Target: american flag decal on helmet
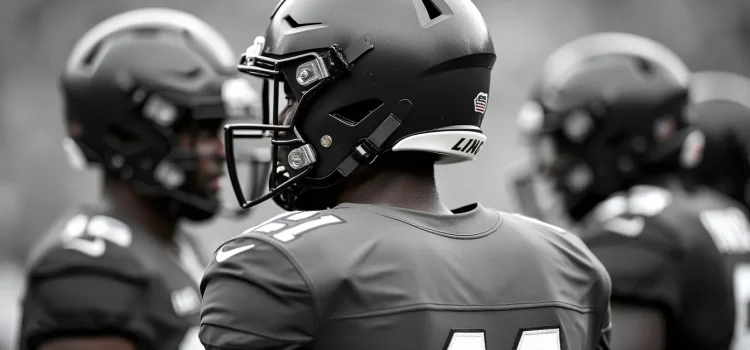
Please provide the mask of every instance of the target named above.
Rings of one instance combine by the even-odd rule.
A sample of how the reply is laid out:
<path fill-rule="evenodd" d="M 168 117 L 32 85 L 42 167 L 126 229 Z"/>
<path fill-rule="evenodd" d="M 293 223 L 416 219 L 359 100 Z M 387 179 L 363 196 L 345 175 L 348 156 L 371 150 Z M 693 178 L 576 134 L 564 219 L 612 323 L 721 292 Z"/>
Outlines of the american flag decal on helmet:
<path fill-rule="evenodd" d="M 475 112 L 481 113 L 484 114 L 486 110 L 487 106 L 488 98 L 488 94 L 483 92 L 480 92 L 474 100 L 474 104 Z"/>

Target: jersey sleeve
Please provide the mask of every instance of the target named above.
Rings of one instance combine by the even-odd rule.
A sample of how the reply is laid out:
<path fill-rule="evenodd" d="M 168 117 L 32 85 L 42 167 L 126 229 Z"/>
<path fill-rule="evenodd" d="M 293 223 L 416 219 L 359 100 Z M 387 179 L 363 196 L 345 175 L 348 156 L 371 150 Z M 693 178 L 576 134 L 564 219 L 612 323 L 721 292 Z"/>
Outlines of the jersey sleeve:
<path fill-rule="evenodd" d="M 613 291 L 613 287 L 612 278 L 607 270 L 606 266 L 601 261 L 594 252 L 587 248 L 586 244 L 580 240 L 576 238 L 577 242 L 580 243 L 580 248 L 587 253 L 586 255 L 596 267 L 597 273 L 597 277 L 600 282 L 598 284 L 599 293 L 595 293 L 595 303 L 598 307 L 598 319 L 600 320 L 598 340 L 594 348 L 598 350 L 611 350 L 611 331 L 612 327 L 611 318 L 611 307 L 610 302 Z"/>
<path fill-rule="evenodd" d="M 611 350 L 611 331 L 612 327 L 611 320 L 611 308 L 607 302 L 608 305 L 606 309 L 605 315 L 601 326 L 600 335 L 596 348 L 598 350 Z"/>
<path fill-rule="evenodd" d="M 147 326 L 146 311 L 142 307 L 148 283 L 147 275 L 126 249 L 106 242 L 79 238 L 85 244 L 89 244 L 89 249 L 78 250 L 63 246 L 51 249 L 32 265 L 27 276 L 27 286 L 23 301 L 23 311 L 20 341 L 22 349 L 34 349 L 46 341 L 57 337 L 97 335 L 111 335 L 125 337 L 132 340 L 135 344 L 148 346 L 154 338 L 154 330 Z M 104 251 L 95 252 L 95 242 L 102 242 Z"/>
<path fill-rule="evenodd" d="M 295 349 L 307 347 L 312 341 L 314 322 L 314 298 L 305 278 L 292 259 L 280 248 L 260 237 L 241 236 L 228 242 L 219 249 L 206 270 L 201 284 L 202 300 L 200 339 L 207 350 L 218 349 Z"/>
<path fill-rule="evenodd" d="M 555 278 L 554 285 L 562 286 L 575 286 L 572 292 L 565 293 L 561 300 L 566 300 L 568 304 L 588 306 L 596 316 L 591 319 L 591 323 L 585 326 L 591 336 L 588 340 L 587 348 L 599 350 L 610 350 L 610 342 L 611 319 L 610 312 L 610 298 L 612 294 L 612 281 L 608 272 L 600 260 L 580 237 L 562 228 L 519 214 L 512 214 L 511 219 L 520 219 L 527 224 L 523 231 L 525 235 L 543 237 L 543 244 L 539 246 L 547 248 L 534 255 L 536 259 L 548 258 L 545 265 L 555 267 L 547 278 Z M 569 276 L 576 276 L 575 280 L 567 278 Z M 536 235 L 528 235 L 532 232 L 540 233 Z"/>
<path fill-rule="evenodd" d="M 680 296 L 681 272 L 679 253 L 669 246 L 658 242 L 651 241 L 646 233 L 633 237 L 609 231 L 603 229 L 600 233 L 586 240 L 586 244 L 601 262 L 609 273 L 612 283 L 612 292 L 611 299 L 615 301 L 653 306 L 669 312 L 676 312 L 679 308 L 681 300 Z"/>

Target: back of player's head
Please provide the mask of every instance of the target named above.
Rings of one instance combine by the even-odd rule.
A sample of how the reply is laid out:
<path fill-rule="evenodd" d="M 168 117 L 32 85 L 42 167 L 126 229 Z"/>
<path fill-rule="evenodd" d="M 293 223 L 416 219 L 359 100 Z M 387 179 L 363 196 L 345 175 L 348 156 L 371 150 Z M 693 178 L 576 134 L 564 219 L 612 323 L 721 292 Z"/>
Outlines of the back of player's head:
<path fill-rule="evenodd" d="M 700 134 L 693 134 L 687 129 L 683 110 L 687 104 L 689 72 L 684 63 L 668 48 L 650 39 L 623 33 L 598 33 L 577 39 L 562 46 L 546 60 L 529 99 L 520 112 L 519 125 L 531 142 L 539 170 L 550 177 L 563 198 L 567 212 L 575 219 L 579 219 L 607 196 L 640 181 L 644 176 L 680 165 L 691 166 L 698 162 L 693 152 L 683 151 L 686 141 L 693 150 L 695 144 L 700 143 Z"/>
<path fill-rule="evenodd" d="M 130 181 L 141 194 L 168 200 L 180 216 L 198 220 L 212 216 L 220 208 L 216 196 L 205 194 L 196 187 L 196 150 L 178 146 L 183 133 L 192 134 L 195 140 L 204 129 L 217 129 L 229 117 L 245 117 L 260 113 L 260 96 L 251 89 L 248 81 L 237 77 L 235 55 L 224 38 L 209 25 L 190 14 L 166 8 L 147 8 L 121 13 L 100 23 L 87 32 L 74 46 L 60 79 L 64 100 L 68 136 L 65 140 L 65 149 L 75 165 L 96 164 L 110 176 Z"/>
<path fill-rule="evenodd" d="M 706 71 L 694 73 L 691 78 L 691 88 L 690 97 L 692 104 L 689 115 L 689 122 L 700 129 L 706 137 L 706 144 L 703 160 L 694 172 L 698 177 L 699 182 L 714 188 L 744 203 L 749 203 L 750 188 L 748 180 L 750 180 L 750 78 L 727 72 Z"/>
<path fill-rule="evenodd" d="M 437 162 L 448 163 L 473 160 L 480 151 L 486 139 L 480 128 L 487 107 L 491 71 L 495 58 L 494 48 L 483 18 L 470 0 L 403 1 L 399 0 L 324 0 L 320 1 L 280 0 L 264 38 L 259 36 L 241 59 L 240 71 L 265 79 L 265 126 L 238 125 L 228 130 L 227 139 L 229 171 L 232 176 L 232 136 L 243 130 L 268 130 L 283 131 L 274 134 L 274 159 L 279 173 L 272 172 L 270 193 L 262 200 L 246 202 L 239 193 L 241 205 L 248 207 L 272 197 L 283 207 L 289 209 L 319 209 L 333 204 L 319 199 L 301 204 L 305 192 L 326 190 L 341 182 L 361 165 L 376 163 L 378 157 L 389 152 L 425 152 L 438 155 Z M 280 117 L 278 102 L 284 94 L 294 108 Z"/>

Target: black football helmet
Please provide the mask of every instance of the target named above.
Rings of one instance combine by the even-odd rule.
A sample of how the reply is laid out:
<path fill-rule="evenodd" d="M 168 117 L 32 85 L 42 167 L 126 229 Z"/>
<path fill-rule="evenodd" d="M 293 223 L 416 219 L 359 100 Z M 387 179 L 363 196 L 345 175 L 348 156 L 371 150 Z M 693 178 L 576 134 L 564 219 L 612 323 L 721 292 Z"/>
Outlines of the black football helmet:
<path fill-rule="evenodd" d="M 437 154 L 439 164 L 471 160 L 479 153 L 486 139 L 480 127 L 487 106 L 491 71 L 495 58 L 494 47 L 482 16 L 470 0 L 405 1 L 401 0 L 282 0 L 276 7 L 265 37 L 258 37 L 241 59 L 238 70 L 264 79 L 264 125 L 228 125 L 225 132 L 229 174 L 232 179 L 240 205 L 248 208 L 272 197 L 285 209 L 320 209 L 332 206 L 323 193 L 348 176 L 360 165 L 372 163 L 385 152 L 413 151 Z M 272 137 L 272 157 L 278 166 L 271 173 L 269 193 L 254 201 L 247 201 L 234 174 L 233 139 L 243 137 L 257 137 L 259 132 Z M 281 94 L 296 102 L 296 108 L 280 121 L 279 102 Z"/>
<path fill-rule="evenodd" d="M 212 217 L 223 206 L 217 197 L 199 192 L 196 177 L 196 149 L 186 152 L 178 146 L 178 128 L 196 129 L 203 126 L 220 127 L 228 119 L 245 119 L 262 113 L 260 97 L 251 87 L 248 80 L 237 75 L 235 55 L 226 41 L 217 31 L 195 16 L 180 11 L 163 8 L 149 8 L 125 12 L 105 20 L 86 33 L 73 48 L 60 79 L 66 111 L 65 115 L 68 135 L 64 140 L 64 148 L 75 165 L 96 164 L 109 174 L 131 181 L 141 194 L 160 200 L 174 215 L 198 221 Z M 262 162 L 262 151 L 255 150 L 242 158 L 256 164 L 253 189 L 263 191 L 270 158 Z"/>
<path fill-rule="evenodd" d="M 713 188 L 745 204 L 750 206 L 750 78 L 727 72 L 706 71 L 693 73 L 691 80 L 691 100 L 692 104 L 689 114 L 690 123 L 702 130 L 706 137 L 706 144 L 703 161 L 693 172 L 697 177 L 698 182 Z"/>
<path fill-rule="evenodd" d="M 552 189 L 560 198 L 566 215 L 575 221 L 582 219 L 588 212 L 614 192 L 626 189 L 653 174 L 681 166 L 692 167 L 698 163 L 703 139 L 699 131 L 688 128 L 683 111 L 688 101 L 689 72 L 684 63 L 669 49 L 658 43 L 646 38 L 624 33 L 599 33 L 577 39 L 561 47 L 547 59 L 529 100 L 520 111 L 518 122 L 532 149 L 535 172 L 553 184 Z M 526 190 L 535 188 L 517 178 L 516 184 L 524 184 Z M 522 194 L 526 199 L 534 198 L 531 194 Z M 531 213 L 539 215 L 540 210 L 531 209 Z"/>

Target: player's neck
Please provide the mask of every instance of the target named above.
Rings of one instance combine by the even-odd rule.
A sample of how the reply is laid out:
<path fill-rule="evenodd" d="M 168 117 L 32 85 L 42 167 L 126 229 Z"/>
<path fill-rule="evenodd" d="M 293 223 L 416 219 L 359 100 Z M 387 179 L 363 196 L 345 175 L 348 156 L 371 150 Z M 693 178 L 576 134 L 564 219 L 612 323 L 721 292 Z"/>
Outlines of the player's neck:
<path fill-rule="evenodd" d="M 361 176 L 346 184 L 337 201 L 339 203 L 359 203 L 402 208 L 437 214 L 451 214 L 450 210 L 440 199 L 433 173 L 417 173 L 390 168 L 386 168 Z"/>
<path fill-rule="evenodd" d="M 152 201 L 147 198 L 136 193 L 130 184 L 121 180 L 109 179 L 104 182 L 103 198 L 122 215 L 135 224 L 141 226 L 149 233 L 161 241 L 170 244 L 173 242 L 173 237 L 177 227 L 177 220 L 164 213 L 156 207 Z"/>

